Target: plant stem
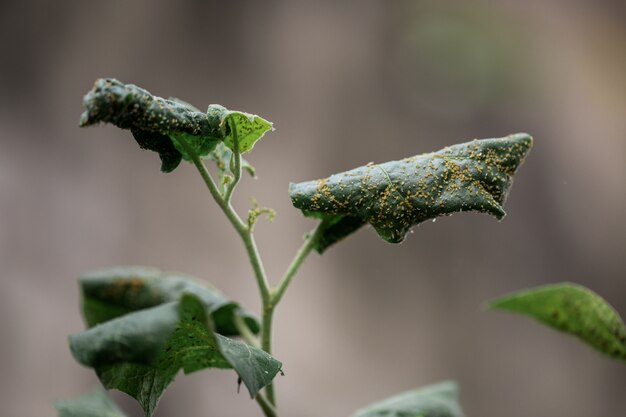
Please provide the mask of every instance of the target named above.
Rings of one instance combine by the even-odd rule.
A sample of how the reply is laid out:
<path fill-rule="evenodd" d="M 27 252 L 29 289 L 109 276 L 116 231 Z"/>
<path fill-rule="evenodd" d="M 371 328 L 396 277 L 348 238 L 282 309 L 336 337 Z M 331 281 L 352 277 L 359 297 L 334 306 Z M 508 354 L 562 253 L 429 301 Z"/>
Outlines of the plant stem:
<path fill-rule="evenodd" d="M 233 192 L 241 178 L 241 155 L 236 130 L 233 126 L 234 145 L 233 156 L 234 163 L 233 180 L 227 187 L 224 194 L 220 192 L 206 167 L 200 158 L 184 139 L 178 139 L 180 143 L 195 165 L 213 197 L 242 239 L 256 279 L 263 304 L 261 344 L 262 349 L 271 355 L 272 348 L 272 329 L 274 309 L 278 305 L 296 273 L 314 247 L 322 233 L 324 224 L 320 223 L 314 230 L 308 233 L 304 243 L 299 250 L 276 288 L 271 290 L 254 237 L 251 226 L 244 224 L 232 206 L 231 201 Z M 256 398 L 266 417 L 277 417 L 275 392 L 273 382 L 266 386 L 266 397 L 258 394 Z M 235 325 L 246 342 L 256 346 L 258 342 L 241 316 L 235 314 Z"/>
<path fill-rule="evenodd" d="M 241 178 L 242 171 L 241 164 L 241 155 L 238 138 L 238 134 L 235 126 L 230 126 L 233 134 L 233 141 L 234 147 L 231 163 L 232 163 L 234 159 L 234 170 L 230 169 L 233 173 L 234 177 L 232 182 L 227 186 L 224 196 L 224 199 L 229 205 L 231 200 L 233 192 Z"/>
<path fill-rule="evenodd" d="M 262 335 L 261 346 L 264 351 L 271 353 L 272 349 L 272 331 L 273 317 L 274 309 L 275 305 L 270 303 L 264 305 L 262 319 Z M 268 401 L 274 406 L 276 406 L 276 400 L 274 386 L 273 382 L 269 384 L 265 388 Z"/>
<path fill-rule="evenodd" d="M 268 282 L 266 276 L 254 238 L 250 229 L 241 219 L 235 211 L 231 204 L 221 195 L 215 183 L 203 162 L 200 158 L 184 139 L 178 138 L 179 142 L 183 147 L 192 160 L 217 204 L 218 204 L 242 239 L 252 266 L 264 306 L 270 303 L 270 287 Z M 237 151 L 238 159 L 242 158 Z M 240 166 L 240 163 L 235 166 Z"/>
<path fill-rule="evenodd" d="M 277 417 L 277 412 L 274 406 L 267 401 L 261 394 L 257 394 L 256 399 L 257 402 L 263 411 L 266 417 Z"/>
<path fill-rule="evenodd" d="M 248 344 L 255 347 L 260 347 L 258 341 L 256 337 L 247 324 L 241 314 L 235 313 L 233 316 L 235 326 L 237 330 L 244 340 Z"/>
<path fill-rule="evenodd" d="M 277 287 L 272 292 L 272 303 L 274 306 L 278 304 L 282 298 L 285 292 L 298 270 L 312 250 L 320 237 L 323 230 L 324 225 L 321 221 L 312 231 L 307 234 L 306 239 L 294 258 Z"/>
<path fill-rule="evenodd" d="M 263 350 L 270 353 L 272 349 L 272 332 L 273 316 L 275 308 L 281 300 L 285 292 L 298 270 L 312 250 L 320 237 L 324 227 L 321 222 L 315 229 L 308 233 L 305 241 L 299 250 L 288 268 L 279 284 L 271 293 L 270 302 L 264 305 L 262 324 L 263 328 L 261 345 Z M 266 386 L 266 392 L 268 400 L 272 405 L 276 406 L 276 402 L 274 384 L 272 383 Z"/>

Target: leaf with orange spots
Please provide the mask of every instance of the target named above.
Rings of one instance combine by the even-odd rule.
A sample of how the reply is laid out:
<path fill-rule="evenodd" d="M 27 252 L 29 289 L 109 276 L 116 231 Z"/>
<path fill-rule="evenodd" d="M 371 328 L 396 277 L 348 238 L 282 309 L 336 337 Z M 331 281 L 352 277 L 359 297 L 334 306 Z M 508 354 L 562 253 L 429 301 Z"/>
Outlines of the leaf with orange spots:
<path fill-rule="evenodd" d="M 462 211 L 477 211 L 491 214 L 500 220 L 505 214 L 503 207 L 515 173 L 532 146 L 532 138 L 526 134 L 515 134 L 502 138 L 477 140 L 444 148 L 440 151 L 381 164 L 370 164 L 320 180 L 290 184 L 289 191 L 293 205 L 306 215 L 321 218 L 328 224 L 329 235 L 322 234 L 321 243 L 316 249 L 321 253 L 329 246 L 356 230 L 363 224 L 370 223 L 381 237 L 389 243 L 400 243 L 413 226 L 426 220 Z"/>
<path fill-rule="evenodd" d="M 598 295 L 585 287 L 570 283 L 561 283 L 528 289 L 503 296 L 489 303 L 489 308 L 509 311 L 527 315 L 553 328 L 573 335 L 590 345 L 598 351 L 615 359 L 626 360 L 626 329 L 620 316 L 607 302 Z"/>

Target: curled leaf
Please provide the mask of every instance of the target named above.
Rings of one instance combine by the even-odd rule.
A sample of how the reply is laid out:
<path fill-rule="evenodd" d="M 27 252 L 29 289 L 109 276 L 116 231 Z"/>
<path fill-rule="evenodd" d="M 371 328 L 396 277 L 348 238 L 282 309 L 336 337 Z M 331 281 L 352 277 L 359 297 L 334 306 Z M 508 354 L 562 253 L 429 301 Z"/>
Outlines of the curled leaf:
<path fill-rule="evenodd" d="M 100 122 L 110 123 L 120 128 L 130 130 L 141 148 L 158 152 L 162 162 L 161 171 L 170 173 L 177 167 L 182 159 L 192 160 L 180 142 L 184 141 L 197 156 L 204 157 L 210 154 L 220 142 L 224 142 L 232 150 L 234 137 L 233 132 L 237 131 L 241 153 L 251 150 L 255 143 L 272 127 L 271 123 L 257 116 L 241 112 L 229 110 L 219 105 L 210 105 L 207 113 L 200 112 L 197 108 L 181 100 L 174 98 L 166 99 L 152 95 L 148 91 L 132 84 L 125 84 L 115 79 L 97 79 L 92 90 L 85 95 L 83 102 L 85 109 L 80 118 L 80 127 L 95 125 Z"/>
<path fill-rule="evenodd" d="M 620 316 L 605 300 L 592 291 L 582 286 L 570 283 L 561 283 L 538 287 L 512 293 L 499 298 L 489 303 L 489 308 L 511 311 L 532 317 L 553 328 L 573 335 L 590 345 L 598 351 L 615 359 L 626 360 L 626 329 Z"/>
<path fill-rule="evenodd" d="M 225 335 L 238 335 L 239 333 L 234 322 L 234 314 L 241 315 L 250 329 L 256 334 L 260 328 L 258 320 L 235 302 L 226 298 L 221 292 L 207 283 L 181 273 L 164 272 L 155 268 L 139 267 L 116 267 L 89 272 L 80 277 L 83 316 L 90 327 L 126 314 L 135 311 L 174 301 L 180 300 L 184 293 L 192 293 L 201 299 L 211 315 L 218 333 Z"/>
<path fill-rule="evenodd" d="M 132 84 L 124 84 L 114 78 L 97 79 L 92 89 L 83 99 L 83 104 L 86 109 L 81 116 L 80 123 L 81 127 L 93 125 L 101 122 L 110 123 L 122 129 L 133 129 L 159 133 L 166 135 L 173 133 L 185 133 L 196 136 L 217 135 L 217 125 L 211 125 L 205 114 L 179 100 L 172 100 L 154 96 L 144 89 Z"/>
<path fill-rule="evenodd" d="M 381 164 L 370 164 L 320 180 L 290 184 L 289 191 L 293 205 L 307 215 L 328 220 L 332 236 L 322 236 L 327 242 L 318 248 L 319 252 L 359 228 L 360 224 L 370 223 L 381 237 L 389 243 L 400 243 L 414 225 L 429 219 L 462 211 L 478 211 L 491 214 L 500 220 L 505 214 L 503 207 L 515 172 L 532 146 L 532 138 L 526 134 L 515 134 L 502 138 L 477 140 L 447 147 L 439 151 Z"/>

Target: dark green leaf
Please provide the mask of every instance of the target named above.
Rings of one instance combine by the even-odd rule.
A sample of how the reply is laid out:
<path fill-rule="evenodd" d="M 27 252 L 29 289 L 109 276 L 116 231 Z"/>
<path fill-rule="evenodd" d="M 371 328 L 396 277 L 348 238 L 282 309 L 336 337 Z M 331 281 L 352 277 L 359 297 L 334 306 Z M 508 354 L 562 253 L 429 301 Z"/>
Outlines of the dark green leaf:
<path fill-rule="evenodd" d="M 209 368 L 233 368 L 249 390 L 251 397 L 255 397 L 259 390 L 271 382 L 281 368 L 281 363 L 259 349 L 238 341 L 232 340 L 213 332 L 210 317 L 202 300 L 191 294 L 184 294 L 180 300 L 137 311 L 105 322 L 82 332 L 70 336 L 70 347 L 76 360 L 94 369 L 105 387 L 118 389 L 137 399 L 148 417 L 152 415 L 164 390 L 174 379 L 180 369 L 187 373 Z"/>
<path fill-rule="evenodd" d="M 183 139 L 198 156 L 204 157 L 210 154 L 220 142 L 224 141 L 228 147 L 233 148 L 233 130 L 236 126 L 241 153 L 249 151 L 265 132 L 272 129 L 272 124 L 260 117 L 241 112 L 228 110 L 219 105 L 210 105 L 207 113 L 200 112 L 197 108 L 181 100 L 173 98 L 167 99 L 155 96 L 143 89 L 131 84 L 124 84 L 114 79 L 97 79 L 93 88 L 83 99 L 85 110 L 81 116 L 80 126 L 89 126 L 101 122 L 110 123 L 124 129 L 130 129 L 141 148 L 158 152 L 162 162 L 162 172 L 171 172 L 177 167 L 181 159 L 191 159 L 180 143 Z"/>
<path fill-rule="evenodd" d="M 362 227 L 365 223 L 365 221 L 358 217 L 337 215 L 325 215 L 321 217 L 323 230 L 315 243 L 314 249 L 321 255 L 326 249 Z"/>
<path fill-rule="evenodd" d="M 617 359 L 626 360 L 626 331 L 623 321 L 615 310 L 604 300 L 598 295 L 586 288 L 579 285 L 567 283 L 548 285 L 516 292 L 491 301 L 488 308 L 506 310 L 530 316 L 547 325 L 564 332 L 574 335 L 604 354 Z"/>
<path fill-rule="evenodd" d="M 195 108 L 179 100 L 164 99 L 154 96 L 147 91 L 132 84 L 124 84 L 114 79 L 97 79 L 93 88 L 83 99 L 83 104 L 86 109 L 80 120 L 80 127 L 88 126 L 103 122 L 113 124 L 123 129 L 130 129 L 141 148 L 158 152 L 162 162 L 162 172 L 171 172 L 177 167 L 183 155 L 175 148 L 168 136 L 172 135 L 188 138 L 191 145 L 200 151 L 215 145 L 220 139 L 215 139 L 219 127 L 210 125 L 206 115 Z"/>
<path fill-rule="evenodd" d="M 226 298 L 216 289 L 208 284 L 186 275 L 178 273 L 163 272 L 155 268 L 137 267 L 117 267 L 86 273 L 80 277 L 80 282 L 82 297 L 82 311 L 88 325 L 92 326 L 134 311 L 173 301 L 179 300 L 184 293 L 191 293 L 199 297 L 204 303 L 211 314 L 218 333 L 226 335 L 239 335 L 234 322 L 234 314 L 242 315 L 250 328 L 254 333 L 258 333 L 260 326 L 256 318 L 242 308 L 236 303 Z"/>
<path fill-rule="evenodd" d="M 101 122 L 110 123 L 122 129 L 135 129 L 167 135 L 173 133 L 185 133 L 197 136 L 215 136 L 218 132 L 218 125 L 211 125 L 205 114 L 179 100 L 172 100 L 154 96 L 147 91 L 133 84 L 126 84 L 114 79 L 97 79 L 92 90 L 84 97 L 83 104 L 86 110 L 81 116 L 80 127 L 93 125 Z"/>
<path fill-rule="evenodd" d="M 359 222 L 371 224 L 382 238 L 391 243 L 400 243 L 414 225 L 427 220 L 461 211 L 477 211 L 489 213 L 500 219 L 505 215 L 502 205 L 506 199 L 515 172 L 532 146 L 532 138 L 526 134 L 515 134 L 503 138 L 478 140 L 445 148 L 437 152 L 380 164 L 370 164 L 320 180 L 290 184 L 289 191 L 294 206 L 302 211 L 305 215 L 332 219 L 332 236 L 323 236 L 326 242 L 323 249 L 358 229 Z"/>
<path fill-rule="evenodd" d="M 406 392 L 368 406 L 356 412 L 352 417 L 463 417 L 464 415 L 458 403 L 458 389 L 456 383 L 452 382 L 446 382 Z"/>
<path fill-rule="evenodd" d="M 80 397 L 72 399 L 55 401 L 54 405 L 58 412 L 58 417 L 127 417 L 107 395 L 105 391 L 101 388 L 97 388 Z"/>
<path fill-rule="evenodd" d="M 162 163 L 161 167 L 161 171 L 165 173 L 171 172 L 178 167 L 181 161 L 182 157 L 181 153 L 177 150 L 169 136 L 156 132 L 151 132 L 134 128 L 131 131 L 136 141 L 142 149 L 150 150 L 158 153 Z"/>

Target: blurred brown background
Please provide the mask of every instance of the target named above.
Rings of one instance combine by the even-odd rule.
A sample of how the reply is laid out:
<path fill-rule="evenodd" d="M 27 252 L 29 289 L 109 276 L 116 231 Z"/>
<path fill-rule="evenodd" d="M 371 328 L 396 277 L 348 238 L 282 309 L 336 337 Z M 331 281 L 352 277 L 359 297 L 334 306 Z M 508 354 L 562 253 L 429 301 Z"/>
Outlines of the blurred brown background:
<path fill-rule="evenodd" d="M 591 287 L 626 315 L 626 186 L 626 4 L 622 1 L 286 1 L 252 2 L 46 1 L 0 2 L 0 259 L 2 287 L 0 294 L 0 414 L 4 417 L 54 416 L 50 401 L 83 393 L 98 382 L 92 372 L 72 361 L 65 335 L 81 330 L 76 276 L 83 271 L 111 265 L 138 264 L 183 271 L 202 277 L 258 311 L 256 288 L 242 246 L 189 164 L 168 175 L 160 174 L 157 154 L 139 151 L 130 134 L 112 127 L 77 129 L 82 97 L 97 77 L 113 77 L 142 86 L 160 96 L 174 95 L 205 109 L 210 102 L 257 113 L 275 122 L 276 131 L 262 140 L 248 158 L 257 168 L 259 180 L 246 180 L 238 190 L 236 207 L 246 211 L 250 194 L 279 211 L 274 225 L 259 224 L 257 238 L 274 283 L 313 224 L 290 206 L 287 182 L 314 179 L 367 163 L 398 159 L 474 138 L 500 136 L 523 130 L 535 136 L 535 148 L 518 174 L 506 208 L 509 215 L 500 223 L 485 215 L 463 214 L 420 225 L 402 246 L 387 245 L 368 228 L 321 256 L 310 257 L 277 312 L 275 356 L 284 361 L 286 376 L 278 380 L 279 398 L 284 417 L 341 417 L 370 402 L 410 388 L 449 379 L 459 380 L 464 407 L 469 417 L 586 416 L 619 416 L 626 410 L 626 366 L 602 357 L 575 340 L 518 316 L 481 311 L 481 305 L 492 297 L 528 286 L 570 280 Z M 164 397 L 155 416 L 261 416 L 255 403 L 237 392 L 234 373 L 216 370 L 178 378 Z M 137 417 L 141 411 L 130 401 L 123 401 L 128 412 Z"/>

